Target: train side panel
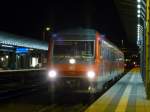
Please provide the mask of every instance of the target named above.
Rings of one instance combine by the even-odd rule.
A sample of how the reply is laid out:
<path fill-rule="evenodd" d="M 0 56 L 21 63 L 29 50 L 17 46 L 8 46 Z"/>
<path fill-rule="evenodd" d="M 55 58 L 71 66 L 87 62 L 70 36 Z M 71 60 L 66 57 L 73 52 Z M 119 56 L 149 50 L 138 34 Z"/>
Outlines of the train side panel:
<path fill-rule="evenodd" d="M 112 80 L 115 80 L 116 77 L 122 73 L 123 73 L 124 69 L 124 56 L 117 48 L 113 48 L 115 47 L 107 42 L 108 41 L 101 40 L 100 45 L 100 56 L 101 60 L 100 69 L 100 74 L 101 74 L 100 76 L 101 80 L 103 83 L 104 84 Z"/>

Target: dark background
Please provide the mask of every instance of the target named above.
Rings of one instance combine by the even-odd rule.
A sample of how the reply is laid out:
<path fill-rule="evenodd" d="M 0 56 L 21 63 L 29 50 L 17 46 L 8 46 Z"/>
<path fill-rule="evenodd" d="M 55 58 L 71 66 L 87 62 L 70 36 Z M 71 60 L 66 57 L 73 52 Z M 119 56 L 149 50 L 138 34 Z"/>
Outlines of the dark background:
<path fill-rule="evenodd" d="M 117 45 L 117 46 L 121 46 L 121 40 L 124 40 L 124 46 L 129 48 L 131 47 L 135 47 L 136 41 L 130 41 L 127 37 L 121 22 L 114 3 L 113 0 L 78 0 L 80 1 L 74 0 L 65 1 L 63 0 L 52 0 L 46 1 L 42 0 L 36 1 L 32 0 L 28 1 L 18 0 L 13 0 L 9 1 L 5 0 L 0 2 L 0 31 L 3 31 L 12 33 L 23 36 L 32 38 L 41 39 L 43 30 L 45 26 L 49 26 L 51 27 L 51 31 L 57 32 L 64 29 L 80 27 L 87 28 L 92 28 L 97 30 L 101 33 L 106 35 L 107 39 L 111 41 Z"/>

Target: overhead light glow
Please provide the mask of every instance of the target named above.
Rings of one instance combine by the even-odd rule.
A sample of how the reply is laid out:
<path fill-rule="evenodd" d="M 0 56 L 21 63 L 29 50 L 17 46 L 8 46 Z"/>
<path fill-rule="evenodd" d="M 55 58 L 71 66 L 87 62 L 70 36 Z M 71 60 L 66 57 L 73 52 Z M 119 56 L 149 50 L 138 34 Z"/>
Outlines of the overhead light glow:
<path fill-rule="evenodd" d="M 137 13 L 140 13 L 142 11 L 138 10 L 137 9 Z"/>
<path fill-rule="evenodd" d="M 140 24 L 137 24 L 138 27 L 140 27 Z"/>
<path fill-rule="evenodd" d="M 138 14 L 137 17 L 140 18 L 140 14 Z"/>
<path fill-rule="evenodd" d="M 137 0 L 138 3 L 142 2 L 140 1 L 142 0 Z"/>
<path fill-rule="evenodd" d="M 50 27 L 46 27 L 46 31 L 50 31 Z"/>
<path fill-rule="evenodd" d="M 12 48 L 14 46 L 6 45 L 2 45 L 2 47 L 7 47 Z"/>
<path fill-rule="evenodd" d="M 8 57 L 10 56 L 6 55 L 6 59 L 10 58 Z"/>
<path fill-rule="evenodd" d="M 1 61 L 4 61 L 4 59 L 5 58 L 1 57 Z"/>
<path fill-rule="evenodd" d="M 140 3 L 139 5 L 138 3 L 137 8 L 140 9 L 141 7 Z"/>

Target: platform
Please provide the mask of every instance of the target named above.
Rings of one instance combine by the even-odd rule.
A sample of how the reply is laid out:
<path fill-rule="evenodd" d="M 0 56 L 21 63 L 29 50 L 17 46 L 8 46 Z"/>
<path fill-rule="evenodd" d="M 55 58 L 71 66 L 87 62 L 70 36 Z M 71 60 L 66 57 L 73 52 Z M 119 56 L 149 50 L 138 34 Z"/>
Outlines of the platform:
<path fill-rule="evenodd" d="M 138 68 L 134 68 L 123 77 L 113 86 L 102 96 L 98 99 L 90 106 L 89 106 L 85 112 L 150 112 L 150 100 L 146 100 L 146 95 L 145 90 L 142 79 L 140 73 L 140 69 Z"/>

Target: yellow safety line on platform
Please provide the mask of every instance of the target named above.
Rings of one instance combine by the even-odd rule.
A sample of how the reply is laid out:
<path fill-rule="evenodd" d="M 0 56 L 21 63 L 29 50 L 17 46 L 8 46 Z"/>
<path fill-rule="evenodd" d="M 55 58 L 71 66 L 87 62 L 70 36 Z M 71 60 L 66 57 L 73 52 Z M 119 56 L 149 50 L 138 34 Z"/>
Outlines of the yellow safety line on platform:
<path fill-rule="evenodd" d="M 146 95 L 144 86 L 143 81 L 140 74 L 140 70 L 139 68 L 135 68 L 128 72 L 128 74 L 124 77 L 118 82 L 122 82 L 120 83 L 121 84 L 117 83 L 109 90 L 95 102 L 84 112 L 107 112 L 107 110 L 109 110 L 109 112 L 113 111 L 118 112 L 122 112 L 129 111 L 134 112 L 132 111 L 141 112 L 150 112 L 150 101 L 146 99 Z M 116 108 L 112 107 L 115 105 L 112 100 L 120 91 L 121 86 L 124 82 L 126 86 L 126 87 L 124 92 L 121 97 L 119 102 L 118 102 L 117 106 L 115 106 Z M 126 76 L 128 76 L 131 75 L 131 78 L 127 77 Z M 135 87 L 135 84 L 137 89 L 133 88 Z M 131 98 L 133 99 L 128 99 Z M 107 109 L 108 108 L 109 108 L 111 109 Z M 129 83 L 128 81 L 129 79 Z"/>
<path fill-rule="evenodd" d="M 100 112 L 105 110 L 106 109 L 108 105 L 116 94 L 116 93 L 112 91 L 120 92 L 119 91 L 121 87 L 122 86 L 117 86 L 117 88 L 108 90 L 111 92 L 108 92 L 105 94 L 100 98 L 85 111 L 86 112 L 99 112 L 100 110 Z M 98 106 L 101 105 L 101 107 Z"/>
<path fill-rule="evenodd" d="M 102 96 L 101 95 L 101 99 L 100 97 L 96 102 L 93 102 L 95 103 L 91 105 L 85 112 L 102 112 L 106 109 L 113 98 L 116 94 L 117 93 L 118 93 L 122 86 L 120 85 L 116 86 L 113 87 L 115 88 L 109 88 L 111 89 L 107 91 L 110 91 L 106 93 Z M 117 85 L 116 83 L 115 85 Z"/>
<path fill-rule="evenodd" d="M 145 91 L 144 86 L 143 84 L 143 86 L 139 86 L 137 87 L 137 91 L 136 104 L 136 112 L 149 112 L 145 110 L 145 103 L 144 103 L 146 99 L 146 95 L 144 91 Z M 140 73 L 138 77 L 139 79 L 138 83 L 140 84 L 143 83 L 142 80 L 141 75 L 140 77 Z"/>
<path fill-rule="evenodd" d="M 125 112 L 128 104 L 128 100 L 130 95 L 129 95 L 131 91 L 132 87 L 130 84 L 126 87 L 126 88 L 122 96 L 120 102 L 119 100 L 119 104 L 118 104 L 116 109 L 115 112 Z M 132 76 L 129 83 L 133 82 L 135 77 L 135 75 L 132 75 Z"/>

